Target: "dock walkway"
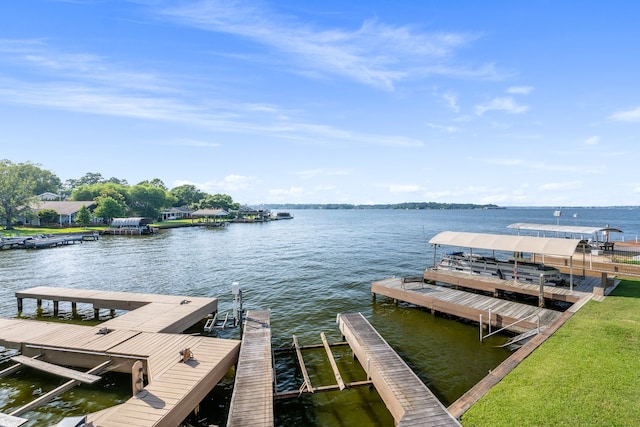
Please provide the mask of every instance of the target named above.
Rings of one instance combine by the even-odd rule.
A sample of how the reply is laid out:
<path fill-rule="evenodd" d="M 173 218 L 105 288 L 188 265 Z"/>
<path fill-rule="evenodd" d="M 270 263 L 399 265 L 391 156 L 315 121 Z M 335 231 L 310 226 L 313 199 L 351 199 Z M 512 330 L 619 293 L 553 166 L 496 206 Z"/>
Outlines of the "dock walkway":
<path fill-rule="evenodd" d="M 499 291 L 517 293 L 532 296 L 539 296 L 540 290 L 539 284 L 533 284 L 510 280 L 505 280 L 494 277 L 484 276 L 462 272 L 432 269 L 426 269 L 423 275 L 424 280 L 428 282 L 439 282 L 461 287 L 485 291 L 497 295 Z M 575 283 L 573 291 L 566 287 L 545 285 L 543 288 L 544 298 L 560 301 L 564 301 L 574 303 L 585 297 L 588 289 L 593 290 L 594 282 L 593 278 L 574 277 Z M 590 284 L 590 288 L 586 287 Z"/>
<path fill-rule="evenodd" d="M 227 427 L 239 427 L 243 426 L 262 427 L 270 427 L 274 426 L 273 401 L 274 394 L 273 389 L 274 377 L 271 346 L 270 313 L 267 309 L 258 311 L 248 311 L 245 317 L 243 335 L 236 372 L 234 386 L 227 423 Z"/>
<path fill-rule="evenodd" d="M 540 326 L 546 326 L 561 316 L 561 312 L 472 293 L 457 290 L 441 286 L 430 285 L 423 282 L 408 282 L 401 278 L 391 278 L 371 283 L 371 293 L 382 295 L 430 309 L 434 312 L 439 312 L 478 322 L 482 314 L 483 323 L 488 323 L 490 316 L 491 325 L 499 327 L 505 327 L 515 322 L 521 321 L 510 328 L 513 332 L 522 333 L 537 327 L 537 316 L 540 321 Z"/>
<path fill-rule="evenodd" d="M 39 355 L 41 360 L 58 365 L 93 368 L 111 359 L 110 370 L 132 374 L 132 383 L 136 366 L 141 366 L 146 379 L 126 402 L 86 416 L 86 422 L 96 427 L 128 426 L 137 427 L 164 427 L 175 426 L 182 422 L 233 366 L 237 360 L 241 342 L 235 340 L 180 334 L 194 318 L 199 320 L 217 307 L 217 299 L 58 288 L 40 287 L 16 293 L 17 299 L 29 298 L 90 303 L 102 308 L 127 309 L 132 311 L 96 326 L 88 326 L 18 319 L 0 319 L 0 346 L 17 350 L 27 357 Z M 146 310 L 143 317 L 139 316 L 140 310 Z"/>
<path fill-rule="evenodd" d="M 50 287 L 40 286 L 16 292 L 16 296 L 18 300 L 18 310 L 22 312 L 24 299 L 36 299 L 39 305 L 42 300 L 49 300 L 54 302 L 54 315 L 56 315 L 60 302 L 69 302 L 74 305 L 78 303 L 91 304 L 97 317 L 99 309 L 120 310 L 125 310 L 129 312 L 101 324 L 102 328 L 122 330 L 132 330 L 148 332 L 180 333 L 189 327 L 217 310 L 217 298 L 211 298 L 122 292 Z"/>
<path fill-rule="evenodd" d="M 454 418 L 428 388 L 406 364 L 360 313 L 338 314 L 339 328 L 376 388 L 395 420 L 398 427 L 421 426 L 460 426 L 459 422 Z"/>

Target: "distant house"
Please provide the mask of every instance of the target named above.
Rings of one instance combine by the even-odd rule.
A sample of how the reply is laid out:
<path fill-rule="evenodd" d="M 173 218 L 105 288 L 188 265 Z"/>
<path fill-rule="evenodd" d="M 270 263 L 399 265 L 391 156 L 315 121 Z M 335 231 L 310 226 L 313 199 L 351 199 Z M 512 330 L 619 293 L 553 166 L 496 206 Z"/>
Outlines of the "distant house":
<path fill-rule="evenodd" d="M 69 225 L 74 223 L 78 212 L 85 205 L 91 212 L 96 207 L 96 203 L 93 201 L 51 201 L 44 200 L 33 203 L 30 208 L 35 215 L 32 217 L 22 217 L 17 219 L 25 224 L 38 226 L 41 225 L 37 214 L 42 210 L 47 209 L 51 209 L 55 211 L 59 214 L 59 219 L 58 223 L 61 225 Z"/>
<path fill-rule="evenodd" d="M 193 211 L 185 207 L 173 207 L 162 211 L 162 220 L 164 221 L 180 219 L 187 218 L 191 217 Z"/>

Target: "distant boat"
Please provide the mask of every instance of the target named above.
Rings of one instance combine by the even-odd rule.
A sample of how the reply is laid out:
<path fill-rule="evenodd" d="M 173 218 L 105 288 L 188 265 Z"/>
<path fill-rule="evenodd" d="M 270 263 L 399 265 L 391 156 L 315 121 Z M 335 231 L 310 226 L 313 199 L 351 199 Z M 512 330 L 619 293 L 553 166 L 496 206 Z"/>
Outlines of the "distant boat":
<path fill-rule="evenodd" d="M 275 220 L 292 219 L 293 219 L 293 216 L 288 212 L 278 212 L 275 217 Z"/>
<path fill-rule="evenodd" d="M 579 217 L 578 216 L 578 213 L 574 213 L 573 216 L 575 218 Z"/>

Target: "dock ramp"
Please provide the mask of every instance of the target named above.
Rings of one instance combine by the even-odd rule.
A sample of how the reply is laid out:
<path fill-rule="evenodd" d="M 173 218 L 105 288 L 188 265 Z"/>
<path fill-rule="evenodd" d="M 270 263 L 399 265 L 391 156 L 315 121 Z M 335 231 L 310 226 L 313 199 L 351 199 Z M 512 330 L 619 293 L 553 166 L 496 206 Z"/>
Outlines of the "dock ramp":
<path fill-rule="evenodd" d="M 342 333 L 365 370 L 399 427 L 418 426 L 462 426 L 418 377 L 360 313 L 350 313 L 348 314 L 339 314 L 337 320 Z"/>

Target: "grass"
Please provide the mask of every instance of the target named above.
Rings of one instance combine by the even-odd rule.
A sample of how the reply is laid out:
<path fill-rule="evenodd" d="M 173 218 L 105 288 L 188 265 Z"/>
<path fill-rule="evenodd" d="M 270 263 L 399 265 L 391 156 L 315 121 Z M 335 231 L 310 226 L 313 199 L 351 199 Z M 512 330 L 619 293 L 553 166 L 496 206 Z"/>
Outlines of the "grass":
<path fill-rule="evenodd" d="M 2 235 L 3 237 L 18 236 L 29 236 L 39 234 L 65 234 L 86 232 L 95 231 L 100 231 L 106 228 L 106 226 L 69 227 L 32 227 L 18 226 L 11 230 L 1 230 Z"/>
<path fill-rule="evenodd" d="M 464 427 L 502 426 L 638 426 L 640 421 L 640 281 L 623 280 L 614 292 L 602 302 L 589 302 L 540 347 L 463 415 L 461 421 Z"/>

